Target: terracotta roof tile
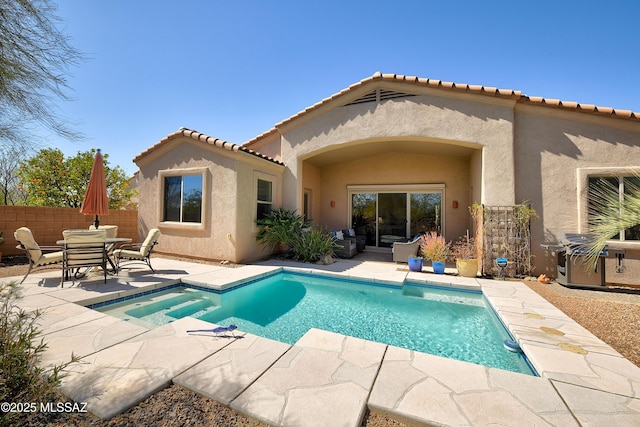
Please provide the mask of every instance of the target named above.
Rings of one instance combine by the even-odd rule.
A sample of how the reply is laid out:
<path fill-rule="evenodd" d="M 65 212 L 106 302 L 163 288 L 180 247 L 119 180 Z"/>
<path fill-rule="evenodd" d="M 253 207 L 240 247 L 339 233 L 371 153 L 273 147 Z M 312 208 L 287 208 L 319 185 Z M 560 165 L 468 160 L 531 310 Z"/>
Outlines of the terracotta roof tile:
<path fill-rule="evenodd" d="M 232 143 L 203 134 L 194 130 L 188 129 L 183 127 L 177 131 L 167 136 L 151 147 L 147 149 L 134 158 L 133 161 L 136 162 L 158 148 L 179 137 L 188 137 L 201 142 L 217 147 L 231 151 L 237 152 L 240 151 L 280 165 L 284 165 L 284 163 L 273 158 L 259 153 L 244 146 Z"/>

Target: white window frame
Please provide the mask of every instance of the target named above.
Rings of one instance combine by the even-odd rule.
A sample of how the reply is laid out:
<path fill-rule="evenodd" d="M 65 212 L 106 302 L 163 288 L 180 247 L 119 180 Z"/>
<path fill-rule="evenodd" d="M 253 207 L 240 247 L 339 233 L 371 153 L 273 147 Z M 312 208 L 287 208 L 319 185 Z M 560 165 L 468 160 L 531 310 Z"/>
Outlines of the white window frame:
<path fill-rule="evenodd" d="M 578 210 L 578 225 L 579 233 L 588 233 L 589 178 L 612 177 L 617 178 L 630 177 L 636 175 L 640 175 L 640 166 L 632 167 L 599 167 L 577 168 L 577 188 Z M 616 239 L 608 240 L 608 244 L 613 248 L 627 248 L 640 249 L 640 240 L 624 240 L 624 231 L 620 229 L 621 235 L 620 239 Z M 621 183 L 619 192 L 623 191 L 623 187 Z"/>
<path fill-rule="evenodd" d="M 278 200 L 277 189 L 277 180 L 275 176 L 258 171 L 254 171 L 254 181 L 253 199 L 254 203 L 253 214 L 253 220 L 257 227 L 256 220 L 257 222 L 257 208 L 258 204 L 267 204 L 266 202 L 258 200 L 258 180 L 266 181 L 271 183 L 271 202 L 269 203 L 273 209 L 276 205 Z"/>
<path fill-rule="evenodd" d="M 208 168 L 184 168 L 180 169 L 172 169 L 162 170 L 158 171 L 159 187 L 158 214 L 158 221 L 160 226 L 164 228 L 202 230 L 206 227 L 206 214 L 209 204 L 210 192 L 207 177 Z M 202 193 L 201 216 L 201 222 L 164 221 L 163 215 L 164 211 L 165 177 L 176 177 L 193 176 L 200 175 L 202 179 Z"/>

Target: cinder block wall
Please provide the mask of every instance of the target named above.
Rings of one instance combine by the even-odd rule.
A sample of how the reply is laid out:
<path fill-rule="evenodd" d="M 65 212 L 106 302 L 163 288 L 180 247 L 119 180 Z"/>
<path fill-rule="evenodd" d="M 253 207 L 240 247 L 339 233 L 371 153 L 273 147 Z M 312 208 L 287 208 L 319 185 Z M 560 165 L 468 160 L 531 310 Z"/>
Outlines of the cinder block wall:
<path fill-rule="evenodd" d="M 5 240 L 0 249 L 4 256 L 21 255 L 25 253 L 16 248 L 17 243 L 14 237 L 14 231 L 18 228 L 24 226 L 30 228 L 38 245 L 49 246 L 55 245 L 57 240 L 62 239 L 62 231 L 69 229 L 86 229 L 93 223 L 95 216 L 81 214 L 78 208 L 61 208 L 18 206 L 0 206 L 0 230 Z M 118 237 L 132 238 L 134 242 L 138 242 L 138 210 L 110 210 L 109 215 L 100 217 L 100 225 L 118 225 Z"/>

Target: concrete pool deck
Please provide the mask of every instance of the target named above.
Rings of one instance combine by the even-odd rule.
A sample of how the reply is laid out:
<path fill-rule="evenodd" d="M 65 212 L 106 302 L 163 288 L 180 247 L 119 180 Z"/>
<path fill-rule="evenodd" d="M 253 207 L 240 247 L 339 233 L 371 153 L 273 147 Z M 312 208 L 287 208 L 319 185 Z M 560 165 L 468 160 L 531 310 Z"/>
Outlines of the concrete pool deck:
<path fill-rule="evenodd" d="M 522 283 L 408 272 L 406 265 L 372 261 L 340 260 L 329 266 L 315 266 L 276 260 L 235 268 L 154 258 L 155 274 L 145 267 L 126 270 L 102 283 L 102 278 L 88 278 L 59 287 L 59 269 L 32 274 L 24 281 L 21 308 L 46 310 L 40 323 L 48 348 L 41 363 L 49 365 L 68 361 L 72 352 L 83 359 L 72 366 L 62 384 L 63 393 L 78 402 L 87 402 L 88 410 L 103 418 L 113 417 L 173 382 L 271 425 L 296 425 L 359 426 L 366 409 L 386 413 L 400 420 L 433 425 L 640 425 L 640 369 Z M 94 311 L 82 306 L 180 282 L 225 289 L 240 280 L 271 273 L 283 268 L 402 284 L 403 280 L 436 282 L 440 285 L 480 289 L 532 362 L 540 377 L 529 376 L 398 348 L 313 328 L 292 346 L 235 330 L 236 336 L 213 337 L 207 333 L 187 334 L 187 330 L 209 328 L 213 325 L 188 317 L 152 330 Z"/>

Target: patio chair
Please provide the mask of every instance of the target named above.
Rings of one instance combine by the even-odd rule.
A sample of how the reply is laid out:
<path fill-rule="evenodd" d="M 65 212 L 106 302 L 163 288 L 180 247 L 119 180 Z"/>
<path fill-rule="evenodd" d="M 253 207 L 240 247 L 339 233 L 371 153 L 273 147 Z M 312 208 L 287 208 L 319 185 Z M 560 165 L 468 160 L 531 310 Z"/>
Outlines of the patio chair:
<path fill-rule="evenodd" d="M 146 238 L 142 244 L 126 244 L 117 249 L 113 252 L 116 262 L 116 270 L 119 272 L 123 259 L 130 260 L 133 262 L 145 262 L 154 274 L 156 272 L 151 265 L 150 259 L 153 248 L 157 245 L 160 234 L 160 230 L 155 228 L 150 230 Z"/>
<path fill-rule="evenodd" d="M 358 253 L 364 252 L 366 245 L 366 236 L 362 235 L 356 235 L 356 234 L 354 229 L 346 229 L 342 230 L 345 240 L 353 240 L 356 244 L 356 248 Z"/>
<path fill-rule="evenodd" d="M 106 230 L 106 238 L 117 238 L 118 229 L 118 225 L 100 225 L 97 230 Z M 107 252 L 108 256 L 112 256 L 116 245 L 117 244 L 107 244 Z M 96 230 L 95 225 L 90 225 L 88 230 Z"/>
<path fill-rule="evenodd" d="M 334 231 L 330 234 L 335 237 L 334 248 L 334 254 L 341 258 L 351 258 L 357 254 L 357 248 L 355 240 L 350 240 L 345 238 L 342 231 Z"/>
<path fill-rule="evenodd" d="M 97 230 L 105 230 L 106 232 L 106 237 L 109 238 L 116 238 L 117 236 L 118 230 L 118 226 L 116 225 L 100 225 Z M 88 229 L 91 230 L 96 230 L 95 226 L 94 225 L 90 225 Z"/>
<path fill-rule="evenodd" d="M 65 243 L 65 248 L 63 254 L 63 267 L 61 283 L 63 286 L 65 279 L 69 277 L 69 273 L 75 270 L 74 277 L 79 278 L 83 277 L 92 267 L 101 267 L 104 275 L 104 283 L 106 283 L 107 275 L 107 265 L 106 230 L 67 230 L 63 231 Z M 83 273 L 80 269 L 85 269 Z"/>
<path fill-rule="evenodd" d="M 397 242 L 393 243 L 392 249 L 393 257 L 393 261 L 398 263 L 399 262 L 407 263 L 409 257 L 413 257 L 417 256 L 420 247 L 420 243 L 422 234 L 417 234 L 411 241 L 407 242 Z"/>
<path fill-rule="evenodd" d="M 60 263 L 63 261 L 63 252 L 61 247 L 57 246 L 39 246 L 37 242 L 36 242 L 30 229 L 26 227 L 22 227 L 14 231 L 14 237 L 19 244 L 16 247 L 25 251 L 29 264 L 27 273 L 19 283 L 23 283 L 27 276 L 29 275 L 33 268 Z"/>

